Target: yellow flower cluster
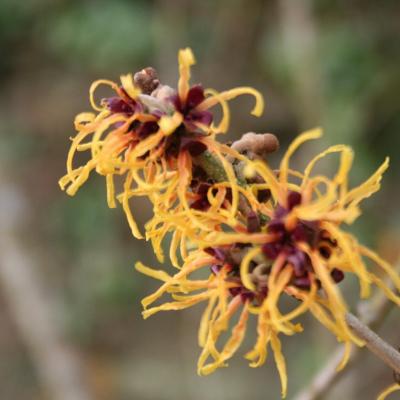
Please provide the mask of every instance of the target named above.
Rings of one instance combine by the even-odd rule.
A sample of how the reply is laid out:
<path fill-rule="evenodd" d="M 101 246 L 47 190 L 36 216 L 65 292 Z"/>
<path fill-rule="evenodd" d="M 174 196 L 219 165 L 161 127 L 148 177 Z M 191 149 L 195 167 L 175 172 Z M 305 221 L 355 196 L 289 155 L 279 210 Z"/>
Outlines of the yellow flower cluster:
<path fill-rule="evenodd" d="M 258 321 L 257 330 L 258 338 L 252 350 L 245 355 L 253 368 L 263 364 L 267 355 L 267 345 L 271 345 L 282 381 L 282 395 L 286 395 L 287 379 L 285 365 L 278 334 L 292 335 L 303 330 L 301 324 L 292 322 L 299 316 L 308 311 L 321 323 L 337 336 L 338 340 L 345 343 L 345 354 L 339 368 L 343 368 L 348 360 L 352 343 L 362 346 L 363 342 L 352 333 L 345 320 L 347 305 L 337 285 L 345 273 L 356 275 L 360 284 L 360 297 L 365 298 L 370 295 L 371 283 L 385 292 L 389 299 L 400 306 L 400 297 L 383 281 L 382 276 L 387 276 L 400 290 L 400 278 L 391 266 L 371 250 L 359 244 L 355 237 L 339 228 L 342 223 L 351 224 L 360 213 L 359 203 L 379 189 L 381 177 L 388 166 L 387 159 L 370 178 L 356 188 L 348 189 L 348 173 L 351 167 L 353 154 L 350 148 L 342 145 L 332 146 L 312 159 L 302 173 L 289 168 L 290 157 L 301 143 L 321 136 L 321 130 L 314 130 L 300 135 L 291 145 L 280 163 L 278 177 L 264 161 L 248 161 L 253 173 L 262 176 L 273 196 L 267 203 L 256 202 L 251 204 L 259 215 L 266 216 L 267 223 L 261 223 L 258 232 L 216 231 L 212 234 L 205 232 L 199 239 L 189 238 L 200 247 L 188 255 L 183 255 L 185 263 L 173 277 L 162 271 L 154 271 L 138 262 L 136 268 L 141 272 L 164 282 L 156 292 L 143 300 L 145 318 L 159 311 L 184 309 L 200 302 L 207 302 L 199 330 L 199 343 L 203 350 L 199 359 L 198 370 L 199 374 L 207 374 L 224 365 L 242 343 L 249 315 L 255 315 Z M 336 175 L 331 179 L 321 175 L 311 176 L 317 162 L 330 153 L 340 153 L 340 164 Z M 216 346 L 219 336 L 229 328 L 229 322 L 240 309 L 240 315 L 238 321 L 231 331 L 231 336 L 220 351 Z M 283 295 L 298 299 L 302 303 L 284 315 L 280 310 L 278 304 Z M 192 279 L 190 275 L 203 266 L 212 267 L 207 280 Z M 172 301 L 151 308 L 150 306 L 164 294 L 170 294 Z M 183 224 L 175 229 L 183 235 L 190 236 L 190 230 Z M 382 271 L 376 272 L 364 263 L 366 259 L 371 261 Z M 242 256 L 239 263 L 234 258 L 240 252 Z M 175 245 L 171 244 L 171 255 L 175 250 Z M 244 189 L 254 192 L 254 186 Z M 239 251 L 231 245 L 241 247 Z M 248 192 L 246 198 L 252 198 Z"/>
<path fill-rule="evenodd" d="M 360 214 L 360 202 L 379 190 L 382 175 L 388 167 L 388 159 L 363 183 L 351 190 L 348 186 L 348 178 L 353 159 L 352 149 L 344 145 L 331 146 L 310 160 L 303 172 L 295 170 L 290 166 L 291 157 L 303 143 L 321 137 L 321 129 L 315 129 L 299 135 L 288 148 L 277 170 L 272 169 L 261 157 L 250 157 L 216 141 L 216 135 L 228 131 L 229 113 L 227 101 L 241 94 L 248 93 L 255 95 L 256 105 L 252 113 L 259 116 L 263 107 L 262 97 L 254 89 L 243 87 L 219 93 L 213 90 L 204 91 L 200 85 L 189 86 L 190 66 L 195 62 L 191 51 L 187 49 L 179 52 L 180 77 L 177 90 L 167 98 L 141 93 L 130 75 L 121 78 L 121 87 L 110 81 L 98 81 L 91 88 L 91 101 L 98 114 L 78 114 L 75 124 L 79 133 L 73 140 L 67 163 L 67 174 L 59 182 L 72 196 L 85 181 L 93 169 L 106 177 L 109 207 L 115 207 L 113 178 L 117 175 L 124 176 L 124 191 L 115 197 L 122 203 L 134 235 L 142 237 L 130 211 L 128 200 L 134 196 L 147 196 L 153 204 L 154 217 L 145 225 L 146 239 L 151 241 L 157 257 L 164 262 L 162 241 L 166 236 L 171 235 L 169 258 L 177 271 L 173 276 L 162 270 L 155 270 L 138 262 L 135 269 L 162 282 L 157 291 L 142 300 L 145 318 L 160 311 L 185 309 L 201 302 L 207 303 L 200 322 L 198 342 L 202 350 L 198 363 L 198 373 L 205 375 L 225 365 L 244 341 L 249 316 L 257 317 L 257 340 L 246 355 L 251 367 L 258 367 L 266 361 L 268 345 L 272 350 L 282 384 L 282 397 L 287 395 L 287 379 L 285 360 L 281 349 L 280 334 L 292 335 L 303 330 L 297 318 L 308 311 L 345 345 L 345 354 L 339 368 L 346 366 L 352 343 L 362 347 L 363 343 L 348 327 L 345 317 L 348 309 L 338 284 L 349 273 L 358 278 L 361 298 L 368 298 L 374 284 L 391 300 L 400 306 L 400 277 L 389 264 L 342 229 L 342 224 L 351 224 Z M 336 153 L 340 155 L 339 167 L 332 178 L 315 173 L 316 165 L 327 156 Z M 116 98 L 103 100 L 101 107 L 96 106 L 93 97 L 94 88 L 103 83 L 111 86 L 117 94 Z M 72 163 L 76 151 L 89 151 L 92 157 L 85 165 L 74 169 Z M 213 124 L 209 108 L 221 104 L 223 116 L 218 125 Z M 282 312 L 280 302 L 283 297 L 296 300 L 292 311 Z M 221 333 L 231 332 L 224 344 L 220 343 Z M 392 290 L 385 280 L 389 279 L 397 290 Z M 200 270 L 207 273 L 198 279 Z M 160 303 L 165 295 L 170 299 Z"/>
<path fill-rule="evenodd" d="M 215 157 L 232 186 L 235 180 L 234 168 L 225 159 L 226 154 L 233 154 L 232 150 L 216 141 L 215 135 L 227 132 L 230 119 L 228 101 L 242 94 L 252 94 L 257 101 L 251 113 L 257 117 L 262 113 L 264 105 L 262 96 L 254 89 L 247 87 L 240 87 L 219 93 L 211 89 L 205 90 L 199 85 L 190 86 L 190 68 L 195 62 L 192 52 L 189 48 L 179 51 L 179 67 L 180 75 L 177 92 L 170 90 L 166 98 L 141 93 L 140 88 L 135 84 L 131 74 L 121 76 L 121 86 L 109 80 L 99 80 L 93 83 L 90 89 L 90 102 L 97 114 L 87 112 L 79 114 L 75 120 L 75 127 L 78 133 L 72 140 L 67 160 L 67 174 L 59 180 L 59 185 L 70 195 L 74 195 L 93 170 L 106 177 L 108 205 L 112 208 L 116 207 L 114 183 L 114 176 L 124 176 L 124 191 L 116 197 L 121 203 L 125 212 L 133 234 L 137 238 L 143 238 L 131 213 L 129 199 L 136 196 L 147 196 L 154 204 L 154 213 L 171 213 L 179 202 L 179 210 L 185 214 L 188 209 L 188 187 L 192 173 L 192 164 L 196 161 L 196 157 L 205 154 Z M 108 85 L 117 95 L 103 100 L 100 105 L 96 104 L 94 97 L 95 90 L 101 85 Z M 73 163 L 77 152 L 89 152 L 90 159 L 85 165 L 74 168 Z M 212 123 L 212 114 L 208 110 L 218 104 L 222 107 L 222 120 L 217 124 Z M 234 189 L 232 193 L 233 200 L 230 215 L 233 220 L 238 201 L 238 192 Z"/>

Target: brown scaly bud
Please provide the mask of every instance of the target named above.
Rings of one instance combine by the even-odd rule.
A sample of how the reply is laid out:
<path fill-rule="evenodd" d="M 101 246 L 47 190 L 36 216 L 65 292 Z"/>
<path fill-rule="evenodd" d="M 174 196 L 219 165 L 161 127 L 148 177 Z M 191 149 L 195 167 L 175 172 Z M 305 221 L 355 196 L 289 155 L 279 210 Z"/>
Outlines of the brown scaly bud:
<path fill-rule="evenodd" d="M 260 156 L 274 152 L 279 149 L 279 142 L 276 136 L 270 133 L 258 134 L 251 132 L 244 134 L 240 140 L 234 142 L 231 147 L 240 153 L 248 152 Z"/>
<path fill-rule="evenodd" d="M 151 94 L 160 84 L 157 73 L 155 69 L 151 67 L 147 67 L 138 72 L 134 76 L 134 82 L 136 86 L 138 86 L 143 94 Z"/>

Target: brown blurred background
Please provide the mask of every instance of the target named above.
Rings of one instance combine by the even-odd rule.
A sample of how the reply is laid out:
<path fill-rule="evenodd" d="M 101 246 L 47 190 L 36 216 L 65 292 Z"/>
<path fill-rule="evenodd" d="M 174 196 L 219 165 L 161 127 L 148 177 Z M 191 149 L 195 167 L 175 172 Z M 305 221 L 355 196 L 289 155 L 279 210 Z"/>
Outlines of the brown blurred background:
<path fill-rule="evenodd" d="M 196 331 L 202 306 L 181 312 L 160 314 L 143 322 L 139 300 L 157 286 L 132 269 L 136 259 L 156 265 L 149 245 L 131 238 L 121 210 L 107 209 L 104 180 L 94 175 L 73 199 L 61 192 L 56 181 L 65 173 L 65 159 L 73 129 L 73 118 L 78 112 L 89 110 L 88 89 L 91 82 L 99 78 L 117 79 L 121 73 L 133 72 L 152 64 L 164 83 L 177 84 L 177 55 L 178 48 L 191 46 L 199 62 L 193 69 L 193 81 L 221 90 L 241 85 L 255 86 L 265 95 L 267 108 L 259 120 L 248 115 L 252 99 L 245 98 L 232 101 L 232 126 L 226 140 L 238 138 L 245 131 L 274 132 L 281 141 L 282 151 L 270 160 L 275 163 L 288 143 L 302 130 L 323 125 L 326 134 L 320 143 L 306 146 L 296 159 L 300 168 L 311 153 L 327 145 L 345 142 L 352 145 L 357 153 L 351 179 L 355 184 L 370 175 L 387 154 L 391 157 L 391 168 L 385 176 L 382 191 L 363 205 L 364 217 L 351 228 L 363 242 L 379 250 L 384 257 L 394 263 L 398 256 L 400 222 L 399 205 L 400 85 L 400 4 L 398 0 L 337 0 L 131 0 L 0 0 L 0 399 L 110 400 L 249 399 L 280 399 L 279 379 L 271 357 L 263 368 L 251 370 L 241 356 L 250 345 L 250 337 L 228 367 L 202 379 L 195 374 L 198 352 Z M 313 377 L 336 346 L 334 338 L 310 318 L 304 316 L 305 333 L 282 340 L 289 371 L 289 399 Z M 371 399 L 392 380 L 391 371 L 368 353 L 322 399 Z M 392 344 L 400 346 L 398 310 L 392 310 L 379 331 Z M 341 284 L 353 306 L 358 289 L 351 277 Z M 135 206 L 142 220 L 151 212 L 147 203 L 138 201 Z"/>

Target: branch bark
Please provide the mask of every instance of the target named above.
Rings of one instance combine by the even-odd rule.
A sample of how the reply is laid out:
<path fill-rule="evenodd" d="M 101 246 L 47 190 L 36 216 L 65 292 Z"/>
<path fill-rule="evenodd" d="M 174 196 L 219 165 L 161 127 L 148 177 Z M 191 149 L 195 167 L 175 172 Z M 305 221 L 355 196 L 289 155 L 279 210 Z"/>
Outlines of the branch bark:
<path fill-rule="evenodd" d="M 342 346 L 338 346 L 317 374 L 313 378 L 306 388 L 293 397 L 293 400 L 320 400 L 344 375 L 336 372 L 336 368 L 343 356 L 343 350 Z M 394 305 L 382 292 L 378 292 L 372 299 L 365 303 L 361 303 L 358 307 L 358 312 L 363 322 L 364 326 L 369 326 L 375 330 L 379 329 L 388 314 Z M 361 347 L 355 347 L 352 352 L 349 365 L 346 370 L 348 371 L 356 364 L 356 360 L 363 354 Z"/>
<path fill-rule="evenodd" d="M 350 313 L 346 313 L 346 322 L 350 327 L 359 337 L 365 341 L 366 347 L 397 373 L 400 373 L 400 353 L 394 348 L 386 342 L 364 324 L 354 315 Z"/>

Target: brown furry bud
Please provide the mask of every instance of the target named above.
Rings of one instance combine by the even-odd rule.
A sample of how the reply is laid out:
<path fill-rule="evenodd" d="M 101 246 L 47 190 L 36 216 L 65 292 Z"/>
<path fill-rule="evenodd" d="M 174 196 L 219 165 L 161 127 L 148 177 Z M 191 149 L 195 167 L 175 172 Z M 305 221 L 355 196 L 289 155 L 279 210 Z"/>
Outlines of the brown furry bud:
<path fill-rule="evenodd" d="M 279 142 L 276 136 L 272 134 L 268 133 L 262 134 L 258 134 L 251 132 L 244 134 L 240 140 L 234 142 L 231 147 L 235 150 L 241 153 L 248 151 L 253 153 L 257 155 L 261 155 L 271 153 L 275 151 L 279 148 Z"/>
<path fill-rule="evenodd" d="M 139 87 L 143 94 L 149 94 L 155 90 L 160 84 L 160 82 L 158 78 L 157 73 L 155 69 L 151 67 L 147 67 L 138 72 L 134 76 L 134 81 L 135 85 Z"/>

